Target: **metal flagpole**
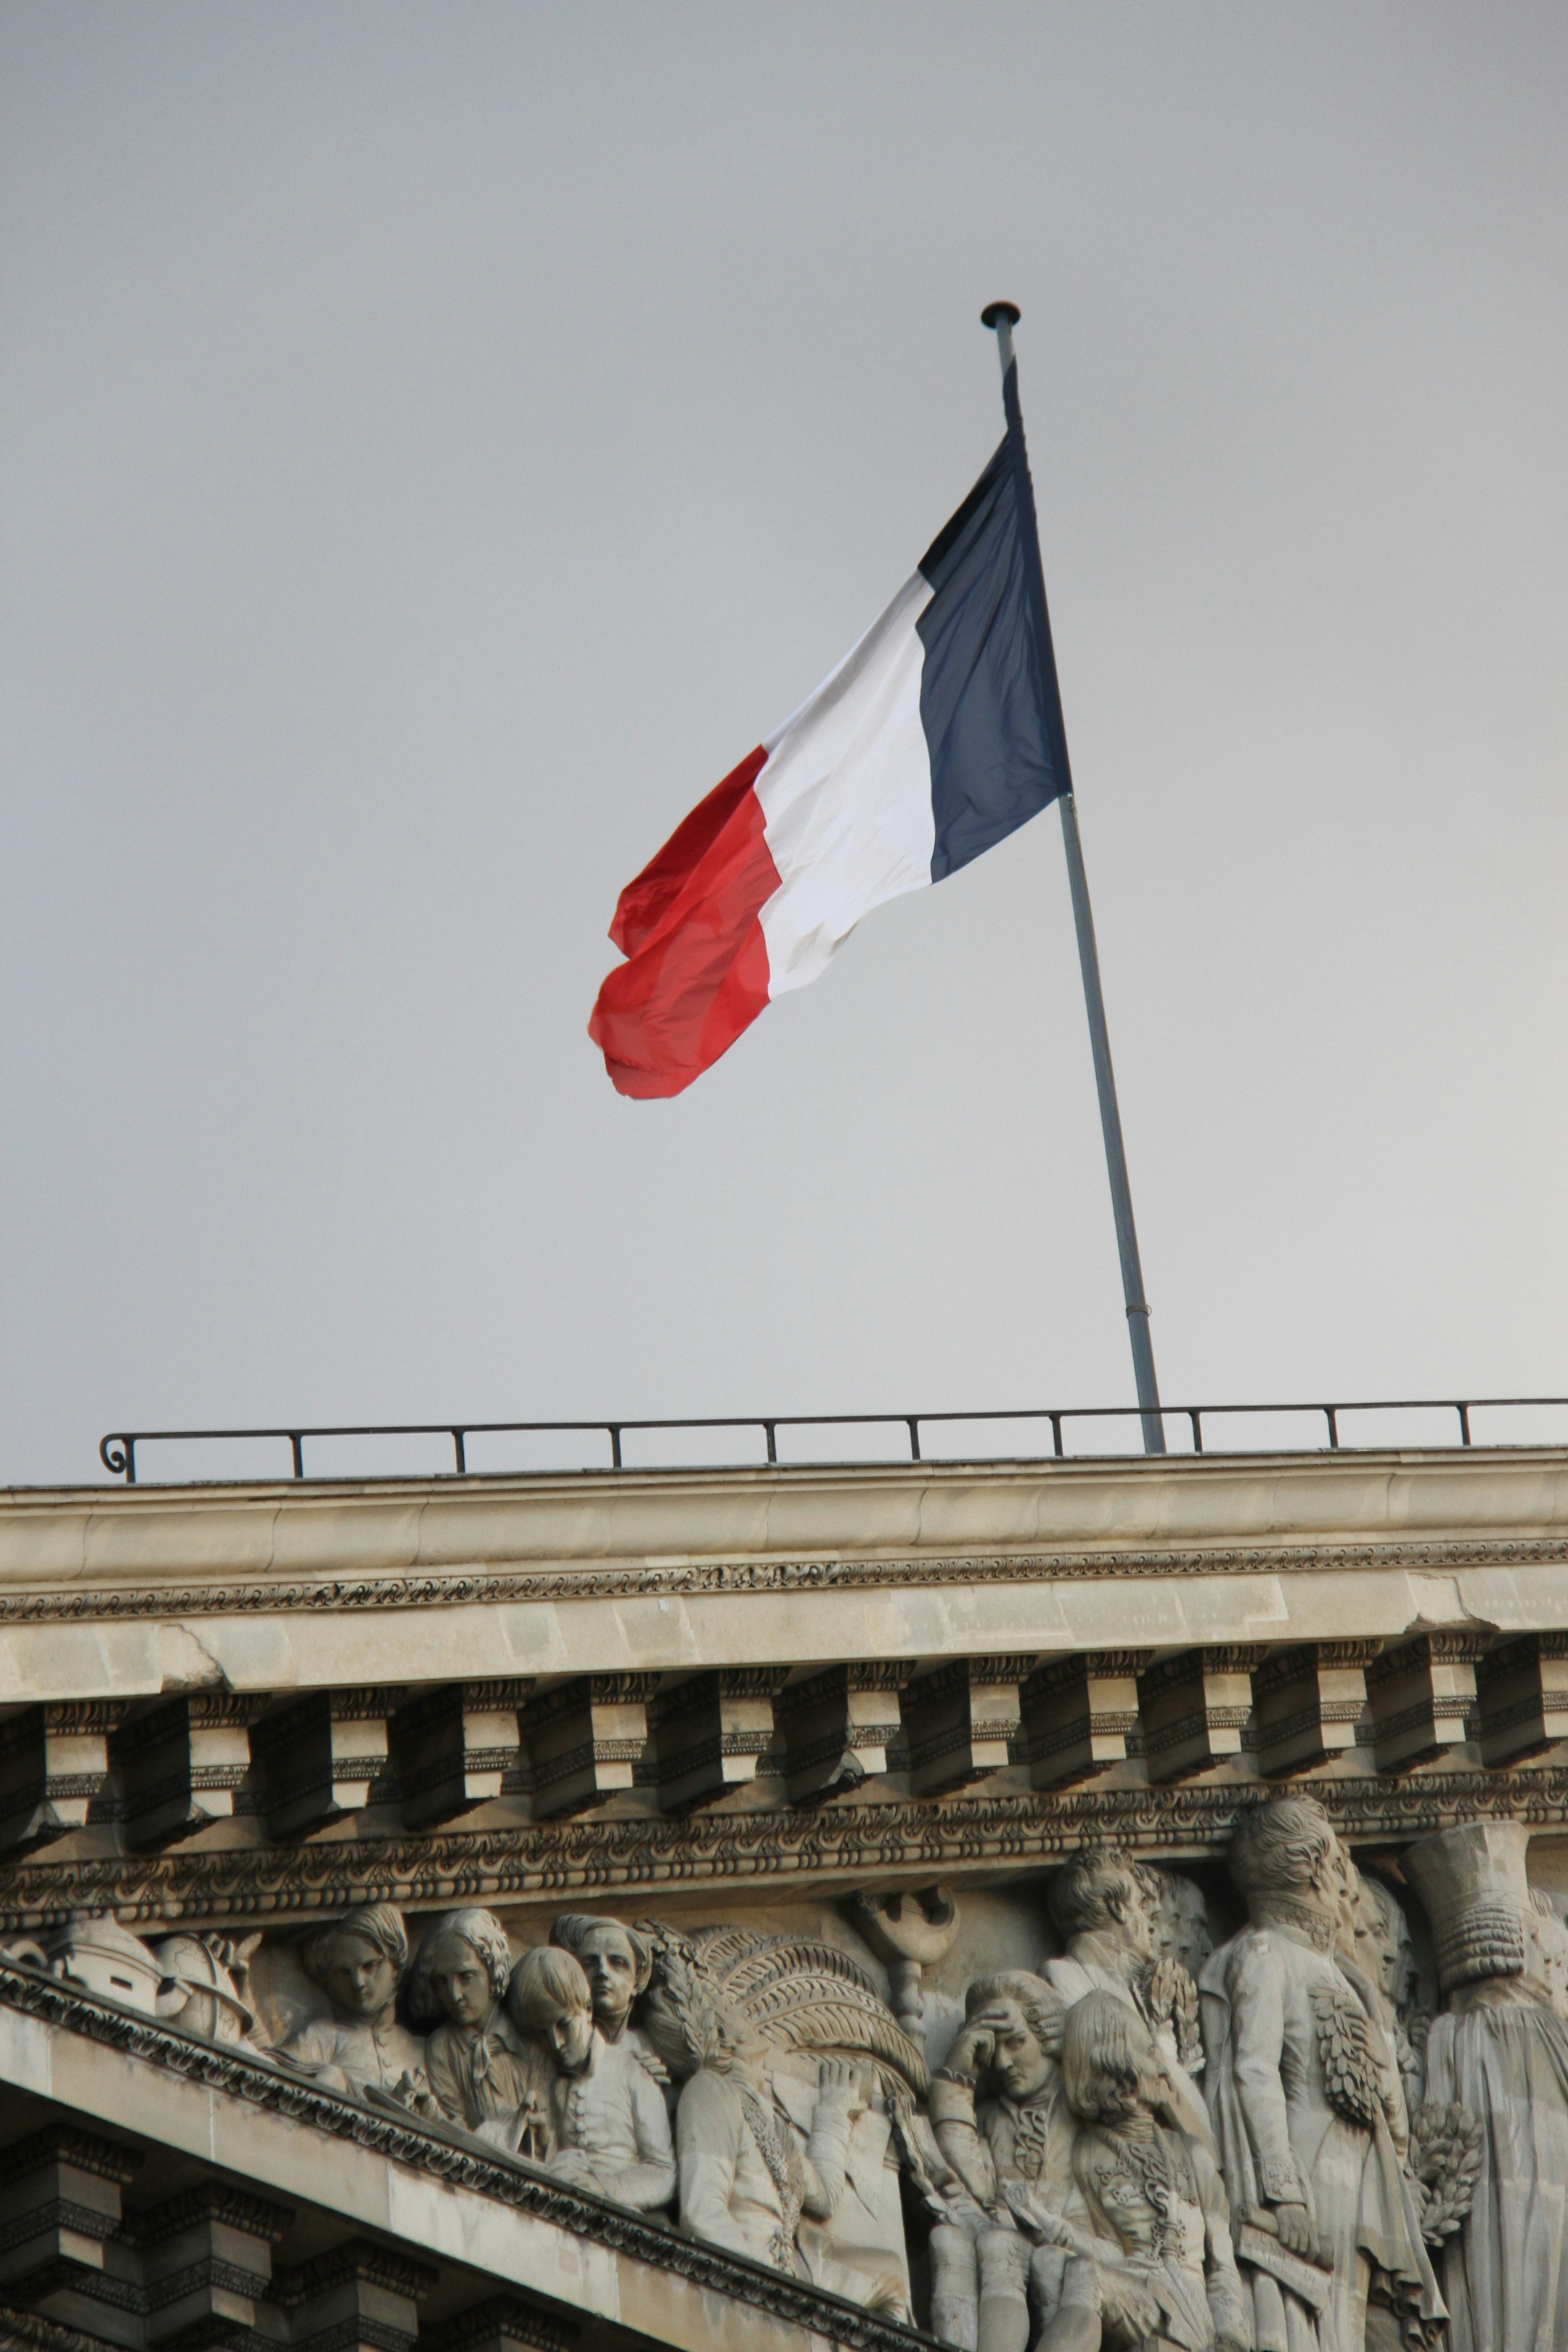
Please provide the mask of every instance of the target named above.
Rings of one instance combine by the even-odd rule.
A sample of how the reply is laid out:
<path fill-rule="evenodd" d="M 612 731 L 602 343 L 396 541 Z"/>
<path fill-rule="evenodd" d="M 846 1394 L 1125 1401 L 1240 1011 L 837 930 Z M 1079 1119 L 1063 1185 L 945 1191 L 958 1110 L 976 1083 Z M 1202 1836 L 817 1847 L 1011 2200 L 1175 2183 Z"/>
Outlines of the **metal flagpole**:
<path fill-rule="evenodd" d="M 1023 429 L 1011 330 L 1022 315 L 1015 304 L 994 301 L 982 312 L 982 323 L 996 332 L 1009 441 L 1012 446 L 1040 663 L 1044 719 L 1066 786 L 1058 801 L 1084 989 L 1145 1454 L 1163 1454 L 1165 1449 L 1150 1327 L 1150 1308 L 1145 1298 L 1101 986 L 1092 916 L 1078 824 L 1046 596 L 1037 518 Z"/>

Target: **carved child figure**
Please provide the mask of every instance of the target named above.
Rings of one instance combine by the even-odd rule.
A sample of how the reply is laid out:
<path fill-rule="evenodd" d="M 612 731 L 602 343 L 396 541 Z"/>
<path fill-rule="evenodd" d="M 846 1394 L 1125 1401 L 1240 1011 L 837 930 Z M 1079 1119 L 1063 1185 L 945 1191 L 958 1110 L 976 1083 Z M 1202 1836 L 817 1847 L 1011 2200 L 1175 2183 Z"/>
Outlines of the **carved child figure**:
<path fill-rule="evenodd" d="M 1097 1992 L 1077 2003 L 1068 2014 L 1061 2059 L 1067 2103 L 1084 2126 L 1073 2145 L 1072 2171 L 1095 2235 L 1114 2244 L 1159 2304 L 1158 2340 L 1191 2352 L 1251 2352 L 1252 2334 L 1232 2248 L 1228 2204 L 1216 2165 L 1208 2149 L 1169 2126 L 1167 2068 L 1151 2035 L 1123 2002 Z M 1108 2315 L 1100 2339 L 1108 2350 L 1147 2341 Z"/>
<path fill-rule="evenodd" d="M 413 1964 L 408 2003 L 416 2020 L 441 2019 L 425 2044 L 425 2067 L 432 2094 L 444 2115 L 473 2129 L 491 2116 L 513 2114 L 524 2105 L 541 2074 L 539 2066 L 502 2005 L 512 1969 L 512 1956 L 504 1929 L 493 1914 L 479 1908 L 462 1908 L 433 1922 Z"/>
<path fill-rule="evenodd" d="M 547 1945 L 527 1952 L 513 1973 L 507 2001 L 518 2033 L 542 2049 L 552 2064 L 542 2103 L 549 2130 L 548 2168 L 575 2184 L 642 2211 L 666 2206 L 676 2189 L 677 2173 L 668 2116 L 661 2092 L 628 2045 L 608 2042 L 595 2024 L 588 1979 L 572 1953 Z M 530 2120 L 526 2105 L 514 2119 L 514 2147 Z"/>
<path fill-rule="evenodd" d="M 425 2095 L 422 2042 L 397 2021 L 396 1995 L 408 1966 L 409 1949 L 402 1917 L 390 1905 L 379 1904 L 357 1907 L 311 1936 L 302 1955 L 306 1974 L 329 1996 L 334 2014 L 313 2021 L 296 2033 L 279 2054 L 289 2064 L 312 2074 L 322 2087 L 362 2096 L 368 2085 L 396 2091 L 415 2105 Z"/>
<path fill-rule="evenodd" d="M 578 1960 L 588 1980 L 593 1997 L 595 2024 L 609 2044 L 626 2044 L 658 2081 L 668 2081 L 667 2069 L 639 2029 L 629 2022 L 633 2004 L 647 1990 L 652 1969 L 652 1956 L 646 1939 L 618 1919 L 581 1914 L 558 1916 L 551 1928 L 550 1944 L 571 1953 Z"/>

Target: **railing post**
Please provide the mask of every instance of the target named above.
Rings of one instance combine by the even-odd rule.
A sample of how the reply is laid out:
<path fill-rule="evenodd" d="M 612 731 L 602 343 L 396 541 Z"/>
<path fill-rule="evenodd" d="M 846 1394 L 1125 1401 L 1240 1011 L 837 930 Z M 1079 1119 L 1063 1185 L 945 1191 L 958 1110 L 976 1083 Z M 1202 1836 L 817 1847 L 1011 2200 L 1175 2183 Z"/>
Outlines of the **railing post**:
<path fill-rule="evenodd" d="M 290 1433 L 293 1477 L 302 1480 L 304 1476 L 302 1452 L 302 1435 L 299 1433 Z"/>
<path fill-rule="evenodd" d="M 1321 1409 L 1325 1412 L 1328 1427 L 1330 1449 L 1337 1449 L 1339 1445 L 1339 1438 L 1337 1427 L 1337 1409 L 1331 1406 L 1326 1406 Z"/>
<path fill-rule="evenodd" d="M 136 1481 L 135 1454 L 135 1438 L 129 1435 L 124 1439 L 125 1466 L 125 1480 L 128 1485 L 134 1485 Z"/>
<path fill-rule="evenodd" d="M 456 1427 L 451 1433 L 455 1450 L 456 1471 L 459 1475 L 466 1475 L 466 1449 L 464 1430 Z"/>
<path fill-rule="evenodd" d="M 1188 1409 L 1188 1415 L 1192 1428 L 1194 1454 L 1202 1454 L 1204 1450 L 1201 1425 L 1201 1409 Z"/>
<path fill-rule="evenodd" d="M 1457 1408 L 1460 1423 L 1462 1444 L 1468 1447 L 1472 1444 L 1468 1403 L 1460 1402 Z"/>
<path fill-rule="evenodd" d="M 763 1422 L 766 1444 L 766 1457 L 769 1465 L 775 1465 L 777 1461 L 776 1436 L 776 1423 L 772 1420 Z"/>
<path fill-rule="evenodd" d="M 1052 1430 L 1055 1458 L 1063 1458 L 1064 1453 L 1062 1432 L 1062 1413 L 1053 1411 L 1048 1415 Z"/>
<path fill-rule="evenodd" d="M 907 1424 L 909 1430 L 912 1462 L 919 1462 L 921 1458 L 919 1437 L 919 1416 L 907 1416 Z"/>
<path fill-rule="evenodd" d="M 607 1424 L 611 1440 L 612 1453 L 612 1467 L 618 1471 L 623 1467 L 620 1424 Z"/>

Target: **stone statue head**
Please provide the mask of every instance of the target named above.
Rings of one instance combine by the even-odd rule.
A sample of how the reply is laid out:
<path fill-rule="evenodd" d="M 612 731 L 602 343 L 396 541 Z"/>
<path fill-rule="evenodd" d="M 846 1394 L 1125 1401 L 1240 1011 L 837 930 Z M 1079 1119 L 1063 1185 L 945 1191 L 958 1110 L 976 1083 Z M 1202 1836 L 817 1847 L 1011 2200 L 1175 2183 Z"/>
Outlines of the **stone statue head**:
<path fill-rule="evenodd" d="M 1549 1898 L 1538 1890 L 1532 1890 L 1533 1917 L 1530 1925 L 1526 1979 L 1558 2014 L 1568 2018 L 1568 1930 Z"/>
<path fill-rule="evenodd" d="M 1255 1918 L 1280 1906 L 1298 1906 L 1320 1917 L 1331 1931 L 1347 1918 L 1353 1900 L 1349 1864 L 1325 1811 L 1310 1797 L 1293 1795 L 1274 1798 L 1247 1809 L 1238 1822 L 1229 1850 L 1229 1868 Z"/>
<path fill-rule="evenodd" d="M 1061 2064 L 1064 2095 L 1070 2110 L 1083 2122 L 1110 2124 L 1123 2121 L 1141 2106 L 1157 2107 L 1169 2096 L 1170 2085 L 1158 2052 L 1143 2022 L 1128 2003 L 1110 1994 L 1095 1990 L 1069 2006 L 1063 2034 Z"/>
<path fill-rule="evenodd" d="M 1108 1844 L 1082 1848 L 1055 1874 L 1047 1895 L 1047 1909 L 1053 1924 L 1065 1940 L 1089 1932 L 1109 1935 L 1141 1959 L 1153 1958 L 1157 1940 L 1158 1887 L 1155 1880 L 1118 1846 Z"/>
<path fill-rule="evenodd" d="M 432 1923 L 420 1946 L 411 1972 L 408 2006 L 412 2017 L 421 2023 L 441 2016 L 462 2028 L 483 2028 L 498 2002 L 504 1998 L 512 1969 L 512 1954 L 503 1927 L 491 1912 L 468 1906 L 447 1914 Z"/>
<path fill-rule="evenodd" d="M 1357 1873 L 1352 1937 L 1348 1954 L 1397 2010 L 1408 2008 L 1415 1994 L 1415 1963 L 1407 1921 L 1391 1889 L 1378 1878 Z"/>
<path fill-rule="evenodd" d="M 1404 1855 L 1402 1868 L 1419 1897 L 1431 1927 L 1441 1989 L 1446 1994 L 1494 1979 L 1523 1978 L 1531 1950 L 1529 1926 L 1534 1916 L 1526 1867 L 1529 1832 L 1516 1822 L 1489 1821 L 1460 1823 L 1416 1842 Z"/>
<path fill-rule="evenodd" d="M 409 1947 L 401 1915 L 390 1905 L 377 1904 L 357 1907 L 316 1932 L 304 1946 L 303 1963 L 307 1975 L 326 1992 L 337 2008 L 353 2018 L 374 2021 L 391 2008 L 409 1963 Z"/>
<path fill-rule="evenodd" d="M 725 2001 L 701 1968 L 696 1954 L 677 1936 L 662 1934 L 640 2020 L 641 2029 L 674 2080 L 682 2083 L 702 2068 L 728 2074 L 741 2058 L 755 2054 L 761 2043 L 755 2029 L 735 2006 Z"/>
<path fill-rule="evenodd" d="M 1004 2095 L 1022 2104 L 1037 2095 L 1051 2080 L 1061 2035 L 1061 2004 L 1046 1981 L 1029 1971 L 1011 1970 L 971 1982 L 965 1999 L 966 2023 L 983 2030 L 990 2038 L 989 2070 Z"/>
<path fill-rule="evenodd" d="M 592 1996 L 587 1978 L 574 1956 L 549 1944 L 525 1952 L 512 1974 L 508 1997 L 508 2009 L 521 2034 L 545 2046 L 563 2073 L 578 2074 L 587 2066 L 592 2050 L 594 2028 Z"/>
<path fill-rule="evenodd" d="M 1179 1963 L 1195 1980 L 1215 1948 L 1204 1893 L 1195 1883 L 1174 1873 L 1162 1870 L 1150 1874 L 1157 1880 L 1159 1903 L 1157 1930 L 1159 1955 Z"/>
<path fill-rule="evenodd" d="M 608 2041 L 616 2042 L 624 2031 L 634 2001 L 647 1990 L 652 1972 L 652 1954 L 643 1937 L 616 1919 L 569 1913 L 557 1917 L 551 1929 L 550 1944 L 571 1953 L 580 1963 L 591 1987 L 595 2023 Z"/>

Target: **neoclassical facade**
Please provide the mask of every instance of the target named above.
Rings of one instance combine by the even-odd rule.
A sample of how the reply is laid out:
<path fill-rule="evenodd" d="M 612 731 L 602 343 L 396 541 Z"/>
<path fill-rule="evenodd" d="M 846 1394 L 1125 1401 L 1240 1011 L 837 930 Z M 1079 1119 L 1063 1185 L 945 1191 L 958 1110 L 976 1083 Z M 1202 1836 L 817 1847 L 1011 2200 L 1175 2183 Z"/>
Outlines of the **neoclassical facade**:
<path fill-rule="evenodd" d="M 299 2352 L 628 2352 L 633 2346 L 889 2352 L 934 2339 L 968 2352 L 1568 2352 L 1568 1453 L 1484 1449 L 11 1492 L 0 1498 L 0 2346 Z"/>

